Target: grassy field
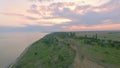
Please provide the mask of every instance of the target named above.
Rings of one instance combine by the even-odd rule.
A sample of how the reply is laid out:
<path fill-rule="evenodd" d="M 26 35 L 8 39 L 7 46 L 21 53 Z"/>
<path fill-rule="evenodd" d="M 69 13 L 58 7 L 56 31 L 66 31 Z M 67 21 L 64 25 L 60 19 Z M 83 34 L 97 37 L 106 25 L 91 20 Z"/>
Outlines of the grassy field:
<path fill-rule="evenodd" d="M 79 32 L 78 31 L 77 36 L 76 38 L 78 39 L 74 39 L 80 44 L 82 45 L 79 45 L 79 51 L 90 60 L 96 62 L 101 65 L 102 65 L 107 68 L 120 68 L 120 32 L 81 32 L 83 33 Z M 94 36 L 97 35 L 97 38 L 92 37 Z M 80 37 L 82 38 L 77 38 Z"/>
<path fill-rule="evenodd" d="M 57 36 L 57 34 L 50 34 L 46 36 L 40 40 L 31 45 L 29 49 L 25 55 L 11 68 L 67 68 L 72 64 L 75 54 L 74 50 L 71 47 L 67 46 L 66 45 L 60 36 Z"/>
<path fill-rule="evenodd" d="M 84 31 L 82 32 L 76 32 L 76 35 L 79 36 L 83 36 L 88 35 L 86 36 L 91 37 L 96 34 L 97 34 L 99 39 L 101 39 L 110 40 L 108 39 L 113 40 L 120 41 L 120 31 Z"/>
<path fill-rule="evenodd" d="M 12 68 L 88 68 L 92 68 L 96 66 L 98 66 L 95 68 L 120 68 L 120 32 L 118 31 L 103 31 L 99 32 L 96 31 L 92 32 L 57 32 L 49 34 L 44 37 L 40 40 L 39 40 L 31 45 L 26 53 L 14 64 Z M 94 65 L 90 67 L 89 64 Z M 88 67 L 86 67 L 84 66 L 88 65 Z M 87 62 L 86 60 L 87 58 Z M 83 67 L 80 67 L 81 66 Z"/>

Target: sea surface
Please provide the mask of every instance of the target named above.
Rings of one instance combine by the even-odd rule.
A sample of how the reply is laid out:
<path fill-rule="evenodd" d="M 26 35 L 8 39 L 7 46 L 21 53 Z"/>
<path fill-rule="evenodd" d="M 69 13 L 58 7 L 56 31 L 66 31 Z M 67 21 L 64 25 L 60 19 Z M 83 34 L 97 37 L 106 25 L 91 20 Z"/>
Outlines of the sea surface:
<path fill-rule="evenodd" d="M 32 32 L 34 33 L 30 32 L 32 33 L 28 32 L 30 33 L 24 32 L 21 33 L 0 33 L 0 68 L 6 68 L 16 60 L 24 50 L 26 48 L 33 43 L 41 38 L 47 34 L 49 33 Z"/>

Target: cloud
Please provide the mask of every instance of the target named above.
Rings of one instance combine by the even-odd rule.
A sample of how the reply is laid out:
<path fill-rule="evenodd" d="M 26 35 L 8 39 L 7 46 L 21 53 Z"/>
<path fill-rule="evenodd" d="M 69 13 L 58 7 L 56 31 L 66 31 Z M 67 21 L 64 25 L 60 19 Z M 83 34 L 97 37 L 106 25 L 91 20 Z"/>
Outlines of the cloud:
<path fill-rule="evenodd" d="M 95 30 L 120 30 L 120 24 L 101 24 L 97 25 L 94 25 L 90 26 L 80 25 L 66 26 L 62 26 L 63 29 L 68 31 L 72 31 L 75 30 L 75 31 L 79 30 L 83 31 L 86 30 L 84 31 L 88 30 L 86 31 Z"/>
<path fill-rule="evenodd" d="M 100 30 L 100 28 L 103 28 L 99 26 L 104 26 L 105 29 L 112 29 L 112 28 L 116 26 L 117 27 L 119 26 L 120 20 L 119 15 L 120 17 L 120 4 L 119 0 L 98 0 L 100 1 L 94 0 L 90 1 L 86 0 L 83 1 L 79 0 L 53 0 L 31 0 L 32 2 L 32 3 L 26 11 L 25 13 L 11 12 L 0 12 L 0 14 L 7 18 L 12 16 L 12 19 L 10 20 L 8 22 L 10 21 L 12 22 L 8 24 L 10 25 L 5 25 L 8 26 L 22 26 L 27 27 L 29 24 L 29 27 L 34 26 L 38 26 L 42 28 L 51 27 L 52 30 L 56 29 L 57 30 L 67 29 L 76 30 L 87 30 L 92 29 L 90 30 L 95 30 L 95 27 L 98 30 Z M 7 21 L 3 21 L 0 24 L 0 26 L 6 26 L 2 24 L 4 22 L 6 23 Z M 11 20 L 14 20 L 15 18 L 15 21 L 12 21 Z M 108 24 L 105 24 L 106 23 Z M 112 26 L 113 24 L 113 27 Z"/>
<path fill-rule="evenodd" d="M 39 18 L 32 17 L 30 16 L 26 16 L 26 19 L 33 20 L 38 20 Z"/>
<path fill-rule="evenodd" d="M 48 2 L 53 1 L 55 0 L 28 0 L 31 2 L 42 2 L 40 3 L 44 2 Z"/>
<path fill-rule="evenodd" d="M 51 1 L 55 1 L 53 0 L 38 0 L 40 2 L 42 2 L 49 1 L 47 2 Z"/>
<path fill-rule="evenodd" d="M 23 14 L 15 13 L 10 13 L 4 12 L 0 12 L 1 15 L 5 15 L 12 16 L 25 16 Z"/>
<path fill-rule="evenodd" d="M 60 3 L 60 6 L 59 5 L 57 9 L 56 7 L 56 10 L 55 8 L 54 15 L 61 17 L 65 17 L 73 20 L 72 21 L 69 25 L 75 25 L 73 24 L 80 25 L 78 24 L 87 25 L 96 25 L 102 23 L 103 23 L 104 20 L 110 19 L 115 23 L 119 23 L 120 22 L 119 17 L 120 13 L 119 12 L 120 8 L 117 7 L 120 5 L 112 5 L 111 7 L 111 4 L 108 4 L 103 6 L 103 5 L 98 7 L 94 7 L 89 5 L 83 6 L 76 6 L 75 10 L 71 10 L 68 8 L 61 5 L 63 3 Z M 59 7 L 61 8 L 62 8 L 62 11 L 58 9 L 60 8 Z"/>
<path fill-rule="evenodd" d="M 17 27 L 17 26 L 20 27 L 20 26 L 22 27 L 27 25 L 34 25 L 34 26 L 53 26 L 57 24 L 64 24 L 65 23 L 71 22 L 73 20 L 67 19 L 68 18 L 52 17 L 51 19 L 50 17 L 42 17 L 42 18 L 37 18 L 37 17 L 29 16 L 29 15 L 17 14 L 17 13 L 1 13 L 2 15 L 6 15 L 7 17 L 11 17 L 12 16 L 12 18 L 10 20 L 13 20 L 13 18 L 17 21 L 21 22 L 21 23 L 18 23 L 18 22 L 13 22 L 11 21 L 12 23 L 10 23 L 6 25 L 6 24 L 3 23 L 0 23 L 0 26 L 14 26 Z M 16 18 L 14 18 L 15 16 Z M 20 17 L 19 19 L 18 17 Z M 17 19 L 18 18 L 18 19 Z"/>
<path fill-rule="evenodd" d="M 12 13 L 0 12 L 1 15 L 11 16 L 14 17 L 18 17 L 25 18 L 31 20 L 36 20 L 39 19 L 32 16 L 22 14 L 18 13 Z"/>
<path fill-rule="evenodd" d="M 36 2 L 38 0 L 28 0 L 31 2 Z"/>
<path fill-rule="evenodd" d="M 52 26 L 60 24 L 63 24 L 71 22 L 71 20 L 70 19 L 60 18 L 53 18 L 49 19 L 40 19 L 36 21 L 36 24 L 33 23 L 33 25 L 40 26 Z"/>
<path fill-rule="evenodd" d="M 38 6 L 36 4 L 32 4 L 30 8 L 32 9 L 36 9 Z"/>

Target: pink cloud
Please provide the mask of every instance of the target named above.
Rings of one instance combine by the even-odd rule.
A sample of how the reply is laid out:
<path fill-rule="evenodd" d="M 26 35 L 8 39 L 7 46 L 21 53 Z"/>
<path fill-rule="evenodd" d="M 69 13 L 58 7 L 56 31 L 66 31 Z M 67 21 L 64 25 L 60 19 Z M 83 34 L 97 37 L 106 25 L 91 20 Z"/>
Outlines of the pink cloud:
<path fill-rule="evenodd" d="M 106 23 L 97 25 L 89 26 L 81 25 L 75 26 L 77 25 L 69 26 L 62 26 L 63 29 L 70 31 L 73 30 L 71 31 L 76 30 L 89 30 L 87 31 L 92 30 L 120 30 L 120 24 L 115 24 L 109 23 Z"/>
<path fill-rule="evenodd" d="M 46 5 L 38 3 L 34 2 L 32 2 L 36 4 L 31 5 L 27 11 L 28 12 L 15 13 L 7 12 L 9 13 L 1 12 L 0 13 L 1 15 L 5 17 L 4 20 L 6 21 L 1 21 L 0 26 L 17 26 L 21 25 L 20 26 L 32 25 L 33 26 L 53 26 L 53 27 L 57 25 L 57 26 L 61 27 L 61 25 L 67 25 L 62 27 L 62 28 L 66 30 L 113 30 L 117 29 L 116 30 L 120 29 L 120 24 L 118 24 L 119 20 L 118 18 L 119 14 L 118 11 L 120 11 L 115 9 L 119 9 L 119 6 L 115 4 L 110 5 L 112 4 L 105 5 L 109 0 L 103 1 L 105 0 L 102 0 L 99 4 L 98 2 L 94 4 L 94 2 L 92 1 L 88 1 L 88 4 L 87 1 L 83 2 L 76 2 L 71 0 L 72 2 L 63 1 L 59 2 L 52 2 Z M 110 24 L 111 20 L 117 24 L 115 24 L 111 23 Z M 103 22 L 101 21 L 105 21 L 104 22 L 103 24 L 99 24 Z M 32 0 L 32 1 L 36 1 L 38 2 L 38 0 Z M 84 24 L 88 25 L 90 26 L 85 26 Z M 44 0 L 39 0 L 43 2 Z M 116 11 L 112 12 L 110 12 L 114 10 Z M 47 0 L 45 0 L 45 1 L 49 1 Z M 9 23 L 10 20 L 11 23 Z M 104 23 L 107 22 L 107 24 Z M 7 23 L 10 24 L 8 25 L 7 24 Z M 116 13 L 114 12 L 117 11 Z M 8 18 L 7 20 L 5 19 Z M 15 10 L 14 12 L 16 12 Z M 3 24 L 4 22 L 5 24 Z"/>
<path fill-rule="evenodd" d="M 0 14 L 10 16 L 25 16 L 22 14 L 16 13 L 12 13 L 0 12 Z"/>
<path fill-rule="evenodd" d="M 79 14 L 82 15 L 86 14 L 87 13 L 92 11 L 93 12 L 103 13 L 112 11 L 118 8 L 119 8 L 119 6 L 113 5 L 107 5 L 109 6 L 101 7 L 97 7 L 87 6 L 79 7 L 81 6 L 77 7 L 76 8 L 74 11 L 74 12 Z"/>

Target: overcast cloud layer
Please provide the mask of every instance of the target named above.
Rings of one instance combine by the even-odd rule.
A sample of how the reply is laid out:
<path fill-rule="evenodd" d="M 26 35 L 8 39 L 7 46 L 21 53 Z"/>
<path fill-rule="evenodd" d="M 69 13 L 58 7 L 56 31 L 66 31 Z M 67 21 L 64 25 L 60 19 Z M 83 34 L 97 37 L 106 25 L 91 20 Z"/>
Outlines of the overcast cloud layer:
<path fill-rule="evenodd" d="M 71 0 L 22 0 L 20 1 L 16 0 L 10 1 L 6 0 L 2 0 L 0 4 L 0 30 L 1 32 L 8 31 L 6 32 L 13 31 L 81 31 L 103 30 L 120 30 L 120 0 L 73 0 L 75 1 Z"/>

